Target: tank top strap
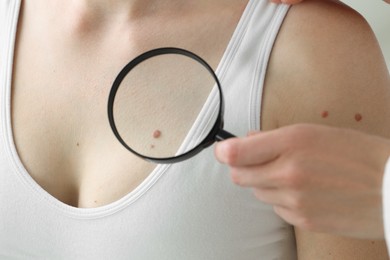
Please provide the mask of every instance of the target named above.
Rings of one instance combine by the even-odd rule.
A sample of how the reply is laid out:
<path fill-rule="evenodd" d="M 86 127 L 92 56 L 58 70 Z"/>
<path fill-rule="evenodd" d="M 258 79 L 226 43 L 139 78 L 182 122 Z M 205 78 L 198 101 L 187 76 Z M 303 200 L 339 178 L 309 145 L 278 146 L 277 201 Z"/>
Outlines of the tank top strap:
<path fill-rule="evenodd" d="M 9 116 L 7 116 L 7 111 L 10 105 L 10 96 L 9 94 L 12 77 L 14 51 L 15 39 L 21 2 L 20 0 L 4 0 L 0 2 L 0 110 L 1 138 L 5 138 L 6 133 L 9 133 L 8 128 L 10 120 Z"/>
<path fill-rule="evenodd" d="M 227 129 L 236 128 L 235 130 L 237 135 L 244 135 L 250 130 L 260 130 L 261 104 L 265 77 L 269 60 L 273 45 L 283 21 L 289 9 L 289 5 L 281 5 L 271 4 L 267 1 L 250 1 L 252 4 L 246 25 L 241 28 L 242 33 L 234 35 L 240 37 L 237 41 L 237 47 L 232 49 L 230 56 L 229 64 L 221 78 L 221 83 L 224 90 L 226 107 L 225 114 L 225 125 Z M 237 118 L 239 118 L 241 123 L 237 126 Z"/>

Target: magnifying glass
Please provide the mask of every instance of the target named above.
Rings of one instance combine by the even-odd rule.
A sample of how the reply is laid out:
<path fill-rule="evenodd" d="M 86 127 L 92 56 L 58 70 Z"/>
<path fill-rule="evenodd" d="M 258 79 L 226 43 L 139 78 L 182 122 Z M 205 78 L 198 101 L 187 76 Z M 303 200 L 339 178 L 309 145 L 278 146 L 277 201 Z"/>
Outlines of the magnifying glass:
<path fill-rule="evenodd" d="M 221 141 L 235 136 L 223 129 L 223 117 L 224 107 L 222 91 L 219 80 L 211 67 L 201 57 L 187 50 L 176 48 L 159 48 L 144 53 L 132 60 L 120 71 L 113 84 L 109 95 L 108 106 L 108 112 L 109 122 L 113 132 L 121 144 L 132 153 L 146 160 L 158 163 L 173 163 L 182 161 L 195 155 L 216 141 Z"/>

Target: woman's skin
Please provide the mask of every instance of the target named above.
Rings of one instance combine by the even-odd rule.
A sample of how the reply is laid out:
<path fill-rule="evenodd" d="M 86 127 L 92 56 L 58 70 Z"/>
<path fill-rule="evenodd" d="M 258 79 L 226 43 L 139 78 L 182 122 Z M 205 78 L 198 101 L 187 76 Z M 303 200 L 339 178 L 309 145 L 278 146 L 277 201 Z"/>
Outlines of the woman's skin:
<path fill-rule="evenodd" d="M 19 155 L 28 171 L 41 186 L 60 201 L 73 206 L 87 208 L 102 206 L 117 200 L 130 192 L 146 178 L 156 166 L 131 154 L 117 141 L 107 121 L 107 100 L 112 82 L 124 65 L 143 52 L 163 46 L 173 46 L 189 49 L 207 59 L 215 69 L 218 63 L 247 2 L 246 0 L 215 0 L 211 2 L 206 0 L 194 1 L 171 0 L 161 1 L 156 0 L 76 1 L 48 1 L 38 0 L 33 3 L 29 1 L 23 1 L 22 13 L 19 25 L 14 70 L 12 105 L 14 136 Z M 172 125 L 171 134 L 175 136 L 177 128 Z M 204 26 L 205 21 L 210 24 L 217 24 L 221 26 Z M 145 80 L 155 72 L 150 71 L 148 75 L 143 75 Z M 176 104 L 175 109 L 182 108 L 181 104 Z M 145 108 L 143 112 L 154 116 Z M 218 11 L 219 16 L 213 15 Z"/>
<path fill-rule="evenodd" d="M 234 182 L 242 186 L 253 188 L 257 197 L 261 200 L 274 206 L 276 213 L 289 222 L 302 229 L 361 238 L 384 238 L 382 212 L 382 180 L 386 161 L 390 154 L 390 140 L 358 131 L 306 124 L 302 125 L 298 124 L 267 132 L 259 133 L 253 133 L 247 138 L 230 140 L 216 144 L 216 156 L 222 162 L 230 165 Z M 321 116 L 331 118 L 333 111 L 325 112 Z M 303 1 L 285 0 L 284 3 L 295 4 Z M 390 88 L 388 76 L 384 83 Z M 352 32 L 346 32 L 347 37 L 353 37 Z M 382 127 L 386 128 L 385 120 Z M 273 1 L 279 3 L 282 1 Z"/>

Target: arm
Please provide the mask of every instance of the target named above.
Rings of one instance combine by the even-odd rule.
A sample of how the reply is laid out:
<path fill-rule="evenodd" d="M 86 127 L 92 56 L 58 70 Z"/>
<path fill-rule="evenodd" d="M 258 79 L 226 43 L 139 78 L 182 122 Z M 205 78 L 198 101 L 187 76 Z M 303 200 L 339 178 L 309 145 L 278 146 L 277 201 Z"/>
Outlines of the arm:
<path fill-rule="evenodd" d="M 292 8 L 282 28 L 274 48 L 269 67 L 264 102 L 263 126 L 268 129 L 299 123 L 314 123 L 355 129 L 365 132 L 390 138 L 390 113 L 390 88 L 388 72 L 378 45 L 372 32 L 367 24 L 359 15 L 347 8 L 332 2 L 320 1 L 308 1 Z M 296 232 L 299 257 L 303 259 L 324 259 L 328 258 L 345 259 L 388 259 L 384 243 L 349 239 L 327 235 L 304 232 L 297 228 Z M 272 118 L 277 118 L 277 126 L 274 122 Z M 332 200 L 328 203 L 337 203 Z"/>
<path fill-rule="evenodd" d="M 232 178 L 239 185 L 253 187 L 258 198 L 274 205 L 277 213 L 289 222 L 310 230 L 355 235 L 351 221 L 358 225 L 367 220 L 374 224 L 380 214 L 380 186 L 384 163 L 389 155 L 389 144 L 387 140 L 354 131 L 309 125 L 281 127 L 297 123 L 313 123 L 357 129 L 364 132 L 388 137 L 390 132 L 389 113 L 390 109 L 389 76 L 377 43 L 370 29 L 361 17 L 347 8 L 325 1 L 308 1 L 291 9 L 278 37 L 270 62 L 267 78 L 262 117 L 263 129 L 269 130 L 278 127 L 282 128 L 246 138 L 230 140 L 217 146 L 216 154 L 219 159 L 232 167 Z M 297 229 L 297 240 L 299 255 L 302 259 L 325 259 L 329 256 L 341 259 L 387 259 L 384 243 L 348 239 L 303 232 Z M 364 212 L 361 204 L 372 205 L 373 209 L 363 216 L 353 213 Z M 357 231 L 360 236 L 375 236 L 359 233 L 363 230 L 372 228 L 360 225 L 362 229 Z M 342 221 L 335 222 L 333 217 Z"/>

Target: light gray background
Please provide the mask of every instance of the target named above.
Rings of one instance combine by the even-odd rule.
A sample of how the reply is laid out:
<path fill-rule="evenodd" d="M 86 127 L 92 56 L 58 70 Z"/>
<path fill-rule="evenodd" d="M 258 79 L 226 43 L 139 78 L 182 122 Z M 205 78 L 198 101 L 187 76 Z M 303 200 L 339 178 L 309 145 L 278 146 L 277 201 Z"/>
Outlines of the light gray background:
<path fill-rule="evenodd" d="M 362 14 L 369 23 L 374 31 L 379 42 L 381 46 L 382 51 L 385 57 L 389 70 L 390 72 L 390 4 L 387 4 L 381 0 L 341 0 L 345 3 Z"/>

